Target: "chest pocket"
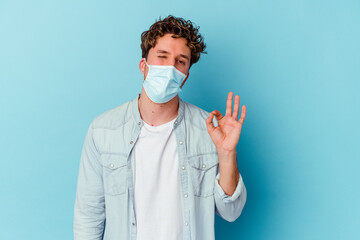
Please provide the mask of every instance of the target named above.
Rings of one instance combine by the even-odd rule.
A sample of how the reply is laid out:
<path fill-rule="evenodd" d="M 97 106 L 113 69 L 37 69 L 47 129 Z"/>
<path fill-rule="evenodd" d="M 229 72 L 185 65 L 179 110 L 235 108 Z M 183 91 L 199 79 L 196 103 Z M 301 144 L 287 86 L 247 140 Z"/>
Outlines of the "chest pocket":
<path fill-rule="evenodd" d="M 208 154 L 200 155 L 189 158 L 190 169 L 190 173 L 193 186 L 194 190 L 194 196 L 206 197 L 214 195 L 215 178 L 217 173 L 218 163 L 219 165 L 217 154 L 213 153 Z"/>
<path fill-rule="evenodd" d="M 125 193 L 126 189 L 127 163 L 127 159 L 126 155 L 112 154 L 102 154 L 100 158 L 101 165 L 103 166 L 103 176 L 104 190 L 105 194 L 112 195 L 117 195 Z"/>

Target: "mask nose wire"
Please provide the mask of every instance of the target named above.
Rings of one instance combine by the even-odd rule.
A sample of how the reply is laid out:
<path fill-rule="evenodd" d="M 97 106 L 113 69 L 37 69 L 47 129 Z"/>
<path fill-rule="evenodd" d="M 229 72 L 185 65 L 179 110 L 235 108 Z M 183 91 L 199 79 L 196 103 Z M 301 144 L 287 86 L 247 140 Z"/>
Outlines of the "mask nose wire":
<path fill-rule="evenodd" d="M 171 66 L 174 70 L 175 68 L 175 71 L 179 72 L 185 79 L 187 75 L 187 74 L 182 73 L 181 71 L 177 69 L 174 65 L 168 65 Z M 148 67 L 149 69 L 150 67 L 147 62 L 146 59 L 147 58 L 144 58 L 145 62 L 145 63 Z"/>

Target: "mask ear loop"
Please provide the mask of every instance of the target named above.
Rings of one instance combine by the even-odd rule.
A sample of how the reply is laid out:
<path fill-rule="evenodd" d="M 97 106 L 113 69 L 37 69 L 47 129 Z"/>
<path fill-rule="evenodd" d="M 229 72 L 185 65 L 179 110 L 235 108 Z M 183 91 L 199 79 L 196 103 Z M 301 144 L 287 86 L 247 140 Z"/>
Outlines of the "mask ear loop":
<path fill-rule="evenodd" d="M 150 67 L 147 63 L 146 58 L 144 58 L 145 62 L 145 63 L 148 67 L 150 70 Z M 144 70 L 145 72 L 145 69 Z"/>
<path fill-rule="evenodd" d="M 147 58 L 143 58 L 145 59 L 145 63 L 150 69 L 150 67 L 147 62 L 146 59 Z"/>

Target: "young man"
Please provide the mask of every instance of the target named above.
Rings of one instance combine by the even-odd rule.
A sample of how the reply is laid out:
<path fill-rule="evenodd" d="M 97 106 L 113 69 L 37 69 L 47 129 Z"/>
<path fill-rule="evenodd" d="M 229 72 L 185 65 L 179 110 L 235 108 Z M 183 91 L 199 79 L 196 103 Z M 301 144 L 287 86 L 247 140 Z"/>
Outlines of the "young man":
<path fill-rule="evenodd" d="M 214 212 L 229 222 L 236 220 L 242 212 L 246 199 L 246 189 L 237 167 L 236 149 L 247 108 L 243 106 L 239 121 L 239 96 L 235 96 L 234 109 L 232 109 L 233 92 L 228 93 L 225 117 L 217 110 L 210 113 L 180 99 L 178 94 L 188 78 L 190 66 L 198 61 L 205 48 L 203 39 L 191 22 L 170 16 L 155 23 L 141 35 L 142 58 L 139 67 L 144 76 L 142 92 L 135 99 L 105 112 L 94 119 L 88 130 L 81 155 L 74 213 L 74 235 L 76 240 L 101 239 L 116 240 L 178 240 L 182 239 L 203 240 L 214 240 Z"/>

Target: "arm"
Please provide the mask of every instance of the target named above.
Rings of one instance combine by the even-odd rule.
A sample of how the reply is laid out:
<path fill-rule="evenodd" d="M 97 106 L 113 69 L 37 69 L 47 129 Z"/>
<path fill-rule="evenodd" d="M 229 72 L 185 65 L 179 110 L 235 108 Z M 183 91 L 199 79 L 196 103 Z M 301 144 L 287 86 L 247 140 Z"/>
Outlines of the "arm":
<path fill-rule="evenodd" d="M 242 127 L 246 114 L 246 106 L 242 106 L 241 118 L 238 120 L 240 100 L 240 96 L 235 96 L 234 109 L 232 112 L 232 104 L 233 94 L 231 91 L 228 95 L 225 117 L 219 111 L 215 110 L 211 112 L 206 120 L 207 130 L 216 148 L 219 159 L 219 167 L 215 181 L 214 198 L 215 198 L 216 212 L 218 214 L 224 219 L 231 222 L 236 220 L 240 215 L 246 201 L 246 190 L 241 176 L 237 168 L 236 151 L 236 147 L 239 140 Z M 213 121 L 214 115 L 218 124 L 214 126 Z"/>
<path fill-rule="evenodd" d="M 247 195 L 246 189 L 241 176 L 236 166 L 230 167 L 232 166 L 224 167 L 222 166 L 217 169 L 217 173 L 215 181 L 214 197 L 215 199 L 215 213 L 217 214 L 227 221 L 232 222 L 236 220 L 240 215 L 244 207 L 246 201 Z M 236 152 L 235 155 L 235 160 L 228 163 L 233 166 L 233 162 L 236 164 Z M 222 164 L 227 163 L 224 161 L 218 161 Z M 225 172 L 230 169 L 230 172 Z M 219 176 L 225 176 L 222 178 Z M 223 180 L 223 182 L 220 181 Z"/>
<path fill-rule="evenodd" d="M 97 240 L 102 239 L 105 219 L 105 207 L 102 174 L 102 167 L 98 160 L 100 155 L 95 145 L 93 138 L 93 129 L 91 124 L 86 135 L 81 155 L 78 178 L 76 196 L 74 211 L 74 240 Z"/>

